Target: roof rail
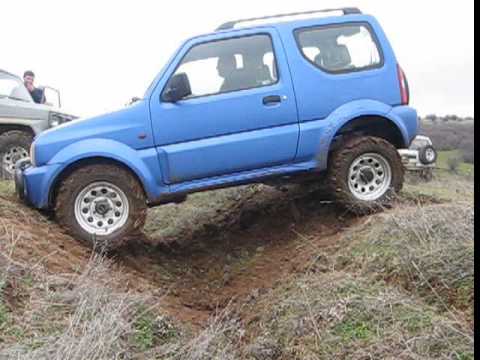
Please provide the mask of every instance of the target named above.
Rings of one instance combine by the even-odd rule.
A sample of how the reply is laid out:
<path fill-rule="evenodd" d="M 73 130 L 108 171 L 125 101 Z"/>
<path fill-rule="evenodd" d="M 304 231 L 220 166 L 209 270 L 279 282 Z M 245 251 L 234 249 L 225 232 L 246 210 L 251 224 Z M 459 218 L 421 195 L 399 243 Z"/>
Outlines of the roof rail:
<path fill-rule="evenodd" d="M 260 20 L 265 20 L 293 16 L 314 14 L 318 13 L 337 12 L 343 12 L 343 15 L 360 14 L 362 13 L 358 8 L 351 7 L 347 8 L 339 8 L 310 11 L 302 12 L 298 12 L 285 14 L 281 14 L 269 16 L 260 17 L 231 21 L 224 23 L 215 30 L 218 31 L 232 29 L 239 23 L 255 21 Z"/>

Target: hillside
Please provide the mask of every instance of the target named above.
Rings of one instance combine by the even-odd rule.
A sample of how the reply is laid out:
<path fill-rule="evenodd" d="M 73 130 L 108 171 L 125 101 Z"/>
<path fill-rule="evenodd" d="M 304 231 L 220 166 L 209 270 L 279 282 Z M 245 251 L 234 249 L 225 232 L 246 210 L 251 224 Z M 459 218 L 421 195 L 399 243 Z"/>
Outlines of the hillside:
<path fill-rule="evenodd" d="M 0 359 L 378 359 L 473 359 L 473 280 L 474 220 L 472 175 L 455 175 L 439 170 L 433 182 L 426 184 L 412 178 L 393 208 L 369 217 L 353 217 L 326 201 L 319 190 L 293 187 L 279 191 L 260 185 L 249 186 L 194 195 L 185 203 L 150 210 L 145 235 L 109 258 L 98 257 L 66 235 L 44 214 L 25 208 L 14 199 L 12 185 L 0 182 Z"/>

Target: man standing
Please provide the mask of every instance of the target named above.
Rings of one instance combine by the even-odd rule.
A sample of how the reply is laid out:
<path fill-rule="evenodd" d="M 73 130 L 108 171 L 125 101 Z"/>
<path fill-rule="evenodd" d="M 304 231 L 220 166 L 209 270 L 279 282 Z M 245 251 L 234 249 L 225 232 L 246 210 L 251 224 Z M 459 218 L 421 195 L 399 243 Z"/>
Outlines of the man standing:
<path fill-rule="evenodd" d="M 35 74 L 31 71 L 25 71 L 24 75 L 23 76 L 24 84 L 27 89 L 32 97 L 35 103 L 42 104 L 44 104 L 46 101 L 43 90 L 35 87 L 34 84 Z"/>

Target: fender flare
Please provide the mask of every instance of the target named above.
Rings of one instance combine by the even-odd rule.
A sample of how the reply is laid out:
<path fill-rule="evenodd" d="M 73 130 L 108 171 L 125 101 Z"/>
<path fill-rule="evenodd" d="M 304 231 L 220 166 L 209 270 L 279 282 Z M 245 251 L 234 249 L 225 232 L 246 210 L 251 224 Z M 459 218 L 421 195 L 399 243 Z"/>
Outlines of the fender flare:
<path fill-rule="evenodd" d="M 27 131 L 33 136 L 35 136 L 42 132 L 43 128 L 47 126 L 42 125 L 42 120 L 22 119 L 20 118 L 0 118 L 0 134 L 3 127 L 8 130 L 10 128 L 17 128 L 22 131 Z"/>
<path fill-rule="evenodd" d="M 87 139 L 82 141 L 76 142 L 64 148 L 55 155 L 48 163 L 48 165 L 59 165 L 54 174 L 49 179 L 47 186 L 49 197 L 53 192 L 53 188 L 62 174 L 73 165 L 81 161 L 96 158 L 100 158 L 112 160 L 121 164 L 127 168 L 138 177 L 148 199 L 152 200 L 158 197 L 159 193 L 163 186 L 158 180 L 136 151 L 127 145 L 110 139 Z M 156 154 L 156 150 L 152 147 L 152 151 Z"/>
<path fill-rule="evenodd" d="M 325 120 L 324 133 L 321 137 L 318 152 L 317 160 L 319 169 L 326 169 L 327 166 L 329 150 L 336 135 L 341 128 L 348 123 L 358 118 L 368 116 L 375 116 L 382 117 L 392 122 L 398 129 L 402 136 L 404 144 L 409 144 L 409 137 L 407 129 L 399 117 L 392 112 L 393 108 L 381 102 L 372 100 L 358 100 L 343 105 L 330 114 Z"/>

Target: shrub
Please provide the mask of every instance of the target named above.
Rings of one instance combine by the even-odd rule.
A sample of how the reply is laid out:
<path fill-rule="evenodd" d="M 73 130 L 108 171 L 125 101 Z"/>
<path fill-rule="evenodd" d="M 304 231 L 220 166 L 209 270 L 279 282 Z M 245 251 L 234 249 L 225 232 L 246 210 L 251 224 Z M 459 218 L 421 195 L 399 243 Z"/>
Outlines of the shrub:
<path fill-rule="evenodd" d="M 463 161 L 467 163 L 474 164 L 474 144 L 473 140 L 469 139 L 466 140 L 461 142 L 459 149 L 461 150 Z"/>
<path fill-rule="evenodd" d="M 452 303 L 473 313 L 474 265 L 474 208 L 470 205 L 436 205 L 438 206 L 420 207 L 414 211 L 407 211 L 390 215 L 383 220 L 383 224 L 374 227 L 368 236 L 368 240 L 354 247 L 352 252 L 356 254 L 353 265 L 362 267 L 366 273 L 377 272 L 382 279 L 398 281 L 407 289 L 420 295 L 430 302 L 438 304 L 443 308 Z"/>
<path fill-rule="evenodd" d="M 428 122 L 422 121 L 421 126 L 420 133 L 430 137 L 435 147 L 439 150 L 454 150 L 459 148 L 462 143 L 474 144 L 474 122 L 442 122 L 444 121 L 436 122 Z"/>
<path fill-rule="evenodd" d="M 458 156 L 454 155 L 454 156 L 449 157 L 447 161 L 448 170 L 453 173 L 458 173 L 459 168 L 462 162 L 462 159 Z"/>

